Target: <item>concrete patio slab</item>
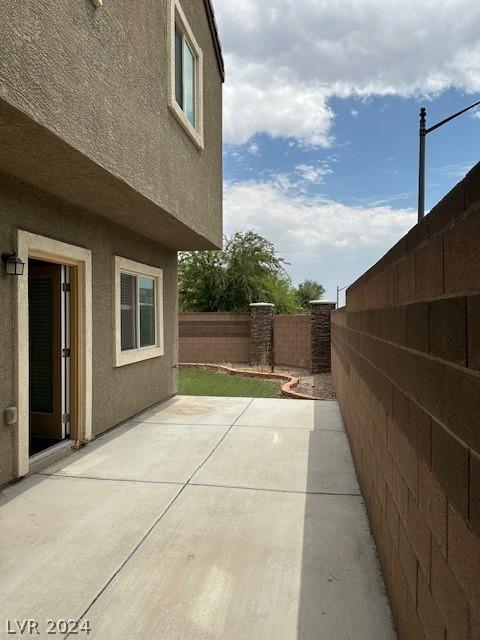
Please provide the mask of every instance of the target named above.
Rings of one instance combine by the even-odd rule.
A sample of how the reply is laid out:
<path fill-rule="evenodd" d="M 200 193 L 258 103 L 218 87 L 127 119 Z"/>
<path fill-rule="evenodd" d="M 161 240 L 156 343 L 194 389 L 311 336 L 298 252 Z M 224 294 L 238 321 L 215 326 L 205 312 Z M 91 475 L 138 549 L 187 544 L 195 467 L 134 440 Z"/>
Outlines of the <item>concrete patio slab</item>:
<path fill-rule="evenodd" d="M 163 638 L 170 640 L 267 640 L 308 640 L 353 638 L 357 640 L 389 640 L 395 638 L 390 622 L 387 603 L 374 555 L 362 501 L 359 497 L 318 496 L 198 487 L 187 487 L 135 555 L 87 613 L 96 640 L 130 640 L 134 638 Z"/>
<path fill-rule="evenodd" d="M 191 425 L 176 426 L 150 423 L 130 423 L 119 430 L 115 430 L 80 451 L 48 468 L 44 473 L 107 479 L 136 480 L 156 482 L 170 482 L 185 483 L 226 432 L 228 427 L 211 427 L 197 428 Z"/>
<path fill-rule="evenodd" d="M 101 589 L 179 491 L 179 486 L 37 476 L 33 476 L 5 490 L 0 497 L 0 561 L 1 569 L 0 608 L 0 638 L 13 637 L 6 634 L 6 619 L 30 618 L 39 621 L 43 633 L 39 637 L 56 637 L 46 634 L 45 622 L 47 618 L 68 619 L 79 617 L 91 602 L 94 595 Z"/>
<path fill-rule="evenodd" d="M 165 424 L 219 425 L 224 426 L 230 426 L 239 418 L 251 402 L 251 398 L 240 398 L 193 396 L 178 396 L 161 405 L 153 408 L 139 416 L 137 420 L 141 422 L 149 422 Z"/>
<path fill-rule="evenodd" d="M 286 399 L 281 400 L 256 398 L 236 422 L 237 426 L 269 427 L 314 430 L 318 429 L 337 430 L 343 430 L 343 424 L 337 401 L 321 401 Z"/>
<path fill-rule="evenodd" d="M 279 490 L 300 491 L 346 494 L 359 494 L 359 489 L 354 471 L 348 442 L 344 433 L 340 431 L 316 431 L 243 427 L 234 427 L 205 464 L 192 478 L 192 483 Z"/>
<path fill-rule="evenodd" d="M 127 423 L 50 468 L 47 474 L 36 474 L 3 491 L 0 501 L 0 638 L 15 637 L 6 633 L 6 620 L 31 618 L 40 625 L 39 638 L 50 638 L 44 623 L 48 618 L 89 620 L 91 632 L 68 637 L 87 637 L 91 640 L 299 640 L 393 640 L 395 636 L 377 560 L 336 403 L 320 403 L 314 411 L 312 401 L 283 400 L 267 401 L 185 397 L 155 408 L 147 415 L 151 421 Z M 260 426 L 237 427 L 250 402 Z M 284 415 L 297 426 L 289 429 Z"/>

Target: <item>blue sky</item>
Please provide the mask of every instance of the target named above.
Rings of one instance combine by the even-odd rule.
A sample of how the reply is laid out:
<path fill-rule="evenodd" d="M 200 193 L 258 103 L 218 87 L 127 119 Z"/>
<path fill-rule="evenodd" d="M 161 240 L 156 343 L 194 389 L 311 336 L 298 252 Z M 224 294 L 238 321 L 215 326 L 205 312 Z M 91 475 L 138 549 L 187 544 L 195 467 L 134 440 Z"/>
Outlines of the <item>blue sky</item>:
<path fill-rule="evenodd" d="M 325 283 L 328 298 L 334 298 L 336 285 L 350 284 L 416 222 L 418 139 L 418 111 L 426 105 L 429 125 L 480 98 L 480 11 L 472 0 L 449 0 L 424 3 L 424 27 L 419 30 L 418 2 L 386 0 L 381 13 L 375 0 L 351 0 L 342 4 L 325 0 L 305 0 L 300 4 L 291 0 L 244 0 L 241 6 L 231 0 L 224 0 L 216 6 L 227 67 L 224 120 L 225 233 L 253 228 L 273 241 L 290 264 L 288 271 L 295 283 L 309 277 Z M 480 112 L 466 114 L 427 137 L 427 209 L 434 205 L 479 159 Z M 452 30 L 448 23 L 466 10 L 469 18 Z"/>

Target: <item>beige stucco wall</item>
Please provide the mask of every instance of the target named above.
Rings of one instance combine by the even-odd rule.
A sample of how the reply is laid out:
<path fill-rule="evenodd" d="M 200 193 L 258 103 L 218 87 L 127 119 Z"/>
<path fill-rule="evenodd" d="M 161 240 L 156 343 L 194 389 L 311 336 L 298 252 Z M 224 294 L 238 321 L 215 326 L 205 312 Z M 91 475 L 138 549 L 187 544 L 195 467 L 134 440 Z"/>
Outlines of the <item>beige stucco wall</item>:
<path fill-rule="evenodd" d="M 0 7 L 0 102 L 18 110 L 39 126 L 38 130 L 8 111 L 0 109 L 0 130 L 7 141 L 13 135 L 7 155 L 0 152 L 0 168 L 76 204 L 110 215 L 118 209 L 118 221 L 135 224 L 142 233 L 139 217 L 150 215 L 144 230 L 155 237 L 156 226 L 150 205 L 156 206 L 158 229 L 163 223 L 169 246 L 177 248 L 170 215 L 197 234 L 188 240 L 189 246 L 199 248 L 221 244 L 222 173 L 222 83 L 203 0 L 184 0 L 181 4 L 203 54 L 204 132 L 204 149 L 198 149 L 176 119 L 168 106 L 170 51 L 167 24 L 170 0 L 107 0 L 96 10 L 91 0 L 28 1 L 2 0 Z M 126 213 L 122 206 L 130 196 L 127 186 L 147 200 L 135 202 L 135 210 Z M 81 162 L 72 153 L 72 149 L 92 161 L 92 166 Z M 178 243 L 187 242 L 185 229 L 177 228 Z M 110 211 L 101 196 L 108 188 L 112 204 Z M 56 145 L 44 131 L 53 133 L 65 146 Z M 79 167 L 73 180 L 68 171 L 77 160 Z M 111 183 L 110 175 L 118 180 L 118 184 Z M 65 170 L 54 173 L 62 164 Z M 99 168 L 109 175 L 102 177 Z M 117 198 L 121 189 L 122 201 Z"/>
<path fill-rule="evenodd" d="M 176 378 L 174 366 L 177 352 L 177 337 L 176 252 L 144 238 L 87 211 L 68 204 L 4 174 L 0 174 L 0 251 L 10 251 L 15 247 L 16 229 L 21 229 L 87 248 L 92 251 L 93 291 L 93 433 L 97 434 L 115 425 L 147 407 L 175 393 Z M 118 368 L 113 367 L 113 279 L 112 258 L 115 254 L 164 269 L 164 316 L 165 356 Z M 14 435 L 12 427 L 3 423 L 3 412 L 5 408 L 16 404 L 15 375 L 15 279 L 4 275 L 2 270 L 0 279 L 0 485 L 14 477 Z"/>

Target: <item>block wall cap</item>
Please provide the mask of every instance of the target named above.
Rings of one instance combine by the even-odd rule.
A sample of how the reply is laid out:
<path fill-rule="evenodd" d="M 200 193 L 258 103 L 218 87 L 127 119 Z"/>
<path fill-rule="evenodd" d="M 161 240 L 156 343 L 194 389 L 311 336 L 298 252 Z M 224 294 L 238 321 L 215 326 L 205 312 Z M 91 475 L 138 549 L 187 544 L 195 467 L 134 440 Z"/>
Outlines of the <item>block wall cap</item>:
<path fill-rule="evenodd" d="M 323 299 L 319 300 L 313 300 L 308 304 L 315 305 L 327 304 L 330 305 L 336 305 L 336 301 L 330 300 L 326 300 Z"/>
<path fill-rule="evenodd" d="M 276 306 L 272 303 L 267 303 L 262 302 L 258 303 L 250 303 L 249 306 L 252 307 L 272 307 Z"/>

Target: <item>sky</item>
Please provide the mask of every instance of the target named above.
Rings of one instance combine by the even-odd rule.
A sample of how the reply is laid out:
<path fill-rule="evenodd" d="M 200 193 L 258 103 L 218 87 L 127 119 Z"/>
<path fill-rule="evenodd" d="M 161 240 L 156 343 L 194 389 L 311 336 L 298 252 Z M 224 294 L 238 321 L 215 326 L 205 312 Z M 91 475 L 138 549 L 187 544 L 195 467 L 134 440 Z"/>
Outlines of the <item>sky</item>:
<path fill-rule="evenodd" d="M 336 287 L 351 284 L 416 223 L 418 167 L 418 115 L 421 105 L 427 108 L 428 126 L 480 99 L 480 2 L 473 0 L 316 0 L 216 0 L 215 8 L 226 65 L 224 99 L 224 234 L 253 229 L 273 242 L 288 264 L 287 271 L 295 284 L 309 277 L 324 284 L 328 300 L 336 298 Z M 427 136 L 427 210 L 442 198 L 479 159 L 480 110 L 474 110 Z"/>

